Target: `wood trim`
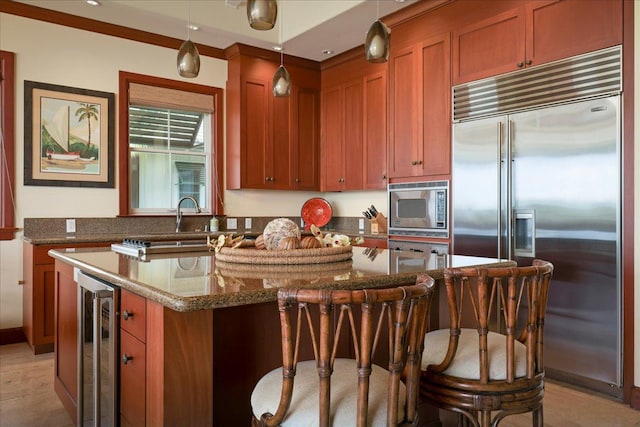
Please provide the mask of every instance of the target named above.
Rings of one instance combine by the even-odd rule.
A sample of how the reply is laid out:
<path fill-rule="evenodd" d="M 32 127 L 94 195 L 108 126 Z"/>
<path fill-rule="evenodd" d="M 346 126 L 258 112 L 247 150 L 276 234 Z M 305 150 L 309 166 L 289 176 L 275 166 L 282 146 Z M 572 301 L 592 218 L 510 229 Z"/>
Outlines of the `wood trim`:
<path fill-rule="evenodd" d="M 623 94 L 623 137 L 622 156 L 623 186 L 622 227 L 623 231 L 622 242 L 622 288 L 624 305 L 623 312 L 623 401 L 632 403 L 632 407 L 640 410 L 640 397 L 637 386 L 634 389 L 634 353 L 640 343 L 634 343 L 634 320 L 635 316 L 634 297 L 634 198 L 635 191 L 634 186 L 635 173 L 634 168 L 634 95 L 634 0 L 623 0 Z M 631 402 L 632 395 L 635 401 Z"/>
<path fill-rule="evenodd" d="M 5 345 L 26 342 L 26 338 L 22 327 L 18 327 L 16 328 L 12 328 L 0 329 L 0 345 Z"/>
<path fill-rule="evenodd" d="M 0 0 L 0 12 L 56 24 L 101 34 L 173 49 L 177 51 L 180 47 L 184 40 L 174 38 L 166 36 L 91 19 L 68 14 L 23 3 L 7 0 Z M 201 44 L 196 44 L 200 55 L 226 60 L 225 54 L 223 49 Z"/>
<path fill-rule="evenodd" d="M 456 0 L 425 0 L 417 2 L 412 5 L 402 9 L 384 17 L 381 19 L 387 26 L 391 28 L 398 25 L 415 18 L 419 18 L 420 16 L 432 11 L 435 9 L 450 3 Z"/>
<path fill-rule="evenodd" d="M 15 121 L 15 54 L 11 52 L 0 50 L 0 83 L 2 87 L 0 94 L 0 110 L 3 114 L 0 118 L 3 138 L 2 148 L 0 152 L 0 171 L 4 178 L 0 182 L 0 217 L 0 240 L 13 240 L 18 229 L 14 227 L 15 219 L 14 199 L 15 181 L 15 135 L 14 131 Z"/>
<path fill-rule="evenodd" d="M 640 387 L 632 387 L 631 392 L 630 407 L 633 409 L 640 410 Z"/>
<path fill-rule="evenodd" d="M 280 53 L 270 50 L 260 48 L 240 43 L 235 43 L 224 50 L 226 59 L 228 60 L 236 56 L 241 55 L 261 59 L 278 64 L 280 63 Z M 284 54 L 284 63 L 286 67 L 293 66 L 318 71 L 320 70 L 320 62 Z"/>
<path fill-rule="evenodd" d="M 130 216 L 129 207 L 129 157 L 128 134 L 129 125 L 128 116 L 128 88 L 131 83 L 136 83 L 175 89 L 184 91 L 211 95 L 214 99 L 214 106 L 212 134 L 215 138 L 212 154 L 213 158 L 211 163 L 215 171 L 212 170 L 211 195 L 211 210 L 217 214 L 222 214 L 223 198 L 222 186 L 223 180 L 223 150 L 224 146 L 223 133 L 224 102 L 223 89 L 204 85 L 133 73 L 120 70 L 119 75 L 118 138 L 119 208 L 119 216 Z"/>

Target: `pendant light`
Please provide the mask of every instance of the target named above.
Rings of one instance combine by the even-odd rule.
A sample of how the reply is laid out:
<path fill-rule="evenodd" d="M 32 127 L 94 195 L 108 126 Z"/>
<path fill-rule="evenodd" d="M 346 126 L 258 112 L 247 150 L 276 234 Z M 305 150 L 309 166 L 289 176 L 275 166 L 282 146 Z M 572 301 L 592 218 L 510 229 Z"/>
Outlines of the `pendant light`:
<path fill-rule="evenodd" d="M 367 33 L 365 43 L 365 49 L 366 61 L 374 63 L 380 63 L 388 61 L 390 40 L 389 39 L 389 31 L 385 24 L 378 19 L 370 27 Z M 377 1 L 377 11 L 376 16 L 379 17 L 379 0 Z"/>
<path fill-rule="evenodd" d="M 190 78 L 194 78 L 198 76 L 200 67 L 200 61 L 198 49 L 190 39 L 191 22 L 190 21 L 190 4 L 188 10 L 188 38 L 182 43 L 177 56 L 177 68 L 180 76 Z"/>
<path fill-rule="evenodd" d="M 284 9 L 282 9 L 281 19 L 279 31 L 280 47 L 280 53 L 281 59 L 279 68 L 276 71 L 273 77 L 272 85 L 273 95 L 276 97 L 286 97 L 290 96 L 291 86 L 291 79 L 288 70 L 284 67 L 283 62 L 283 57 L 284 49 L 282 40 L 283 24 L 284 23 L 283 14 Z"/>
<path fill-rule="evenodd" d="M 247 17 L 251 28 L 258 30 L 269 30 L 273 28 L 276 22 L 277 14 L 277 4 L 276 0 L 247 0 Z"/>

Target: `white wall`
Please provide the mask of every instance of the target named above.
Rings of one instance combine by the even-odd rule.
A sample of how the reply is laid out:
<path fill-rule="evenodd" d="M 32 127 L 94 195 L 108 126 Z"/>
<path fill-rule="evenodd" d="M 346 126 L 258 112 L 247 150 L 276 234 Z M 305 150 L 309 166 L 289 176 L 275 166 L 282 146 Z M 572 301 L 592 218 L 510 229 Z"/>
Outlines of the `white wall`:
<path fill-rule="evenodd" d="M 23 218 L 42 217 L 115 217 L 118 213 L 118 181 L 115 189 L 96 189 L 24 186 L 23 118 L 24 104 L 23 81 L 28 80 L 115 93 L 117 109 L 118 89 L 118 71 L 125 71 L 225 88 L 227 77 L 227 61 L 202 56 L 200 75 L 194 79 L 183 79 L 176 73 L 176 59 L 177 51 L 10 15 L 0 13 L 0 49 L 15 52 L 16 78 L 16 120 L 15 124 L 16 148 L 16 226 L 23 227 Z M 360 216 L 362 210 L 372 203 L 386 215 L 386 191 L 347 193 L 308 193 L 273 191 L 225 191 L 225 214 L 232 216 L 297 216 L 304 201 L 311 197 L 326 197 L 334 207 L 334 216 Z M 0 242 L 0 329 L 22 326 L 22 288 L 17 284 L 22 278 L 22 234 L 16 240 Z"/>

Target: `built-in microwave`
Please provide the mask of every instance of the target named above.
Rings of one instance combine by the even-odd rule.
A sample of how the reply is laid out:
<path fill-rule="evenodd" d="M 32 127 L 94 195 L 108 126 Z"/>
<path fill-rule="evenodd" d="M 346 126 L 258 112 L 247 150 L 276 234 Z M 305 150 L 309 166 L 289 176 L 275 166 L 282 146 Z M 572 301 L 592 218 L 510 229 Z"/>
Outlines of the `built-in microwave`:
<path fill-rule="evenodd" d="M 449 211 L 448 207 L 449 193 L 449 181 L 429 181 L 427 182 L 405 183 L 388 184 L 389 215 L 388 234 L 393 235 L 404 235 L 449 238 Z"/>

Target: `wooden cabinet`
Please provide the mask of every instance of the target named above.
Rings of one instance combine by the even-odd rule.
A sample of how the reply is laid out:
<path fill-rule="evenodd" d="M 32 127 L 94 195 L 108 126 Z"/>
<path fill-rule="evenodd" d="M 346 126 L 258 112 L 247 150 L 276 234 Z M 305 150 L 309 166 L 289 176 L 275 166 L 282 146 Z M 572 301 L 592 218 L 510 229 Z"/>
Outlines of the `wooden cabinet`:
<path fill-rule="evenodd" d="M 74 278 L 74 272 L 72 266 L 59 261 L 55 261 L 55 325 L 54 389 L 65 409 L 76 424 L 77 413 L 78 343 L 77 329 L 78 325 L 77 314 L 77 284 Z"/>
<path fill-rule="evenodd" d="M 387 140 L 386 111 L 386 95 L 387 91 L 386 72 L 376 71 L 369 74 L 323 89 L 322 108 L 322 177 L 321 186 L 324 191 L 338 191 L 372 189 L 385 189 L 387 183 L 386 162 Z"/>
<path fill-rule="evenodd" d="M 54 259 L 48 255 L 48 250 L 70 247 L 106 246 L 106 243 L 96 244 L 90 243 L 62 245 L 35 245 L 24 242 L 23 247 L 23 329 L 27 340 L 35 355 L 54 351 L 55 323 L 55 286 Z"/>
<path fill-rule="evenodd" d="M 323 97 L 323 158 L 322 190 L 327 191 L 361 190 L 363 186 L 362 166 L 363 162 L 363 86 L 362 79 L 357 79 L 334 88 L 327 89 Z"/>
<path fill-rule="evenodd" d="M 450 92 L 451 88 L 450 71 L 450 34 L 446 33 L 411 45 L 392 50 L 390 60 L 390 120 L 389 155 L 389 178 L 424 177 L 434 175 L 446 175 L 450 173 L 450 153 L 451 123 Z"/>
<path fill-rule="evenodd" d="M 146 302 L 144 298 L 122 289 L 120 299 L 120 385 L 119 389 L 120 395 L 121 425 L 145 426 L 146 394 L 146 385 L 145 381 L 146 369 Z"/>
<path fill-rule="evenodd" d="M 290 97 L 275 97 L 272 92 L 272 78 L 279 65 L 279 56 L 263 50 L 235 44 L 229 51 L 229 78 L 227 84 L 227 187 L 231 189 L 243 188 L 293 190 L 317 190 L 319 186 L 319 103 L 320 73 L 310 61 L 298 60 L 292 64 L 285 64 L 291 75 L 292 88 Z"/>
<path fill-rule="evenodd" d="M 488 77 L 612 46 L 622 44 L 622 2 L 617 0 L 542 0 L 525 2 L 522 6 L 470 24 L 453 31 L 453 83 L 457 84 Z"/>
<path fill-rule="evenodd" d="M 356 246 L 371 248 L 383 249 L 387 249 L 388 247 L 388 242 L 386 237 L 374 238 L 376 237 L 366 237 L 362 243 Z"/>

